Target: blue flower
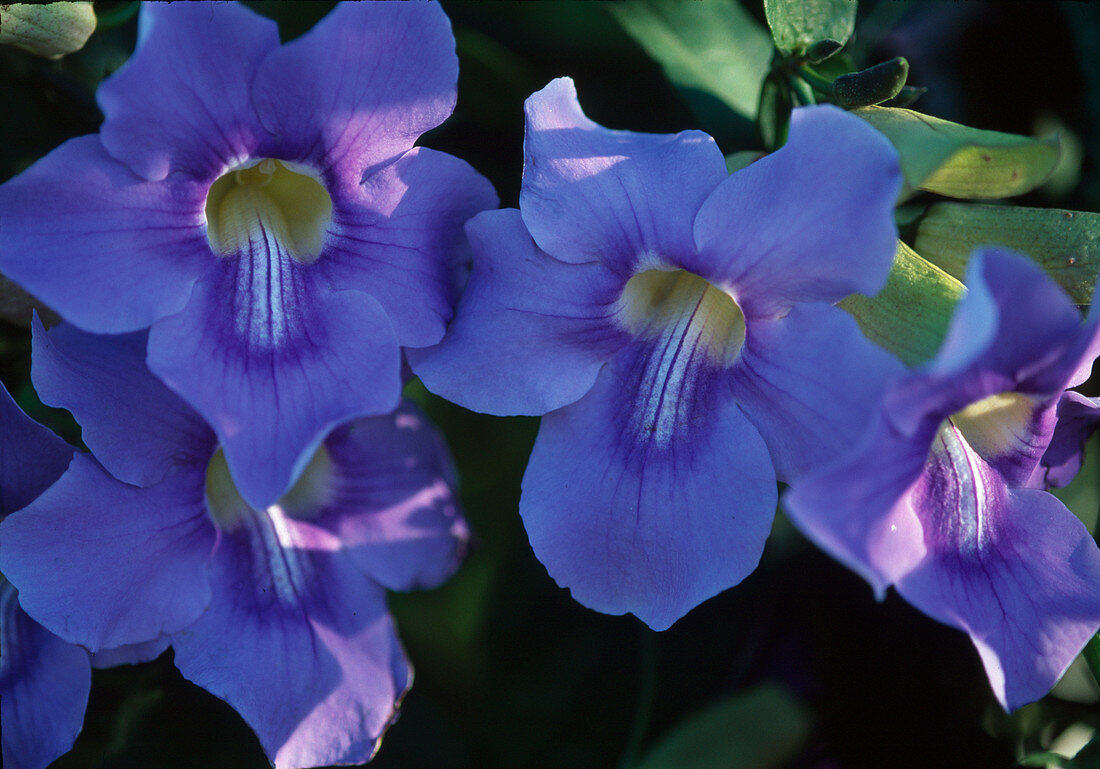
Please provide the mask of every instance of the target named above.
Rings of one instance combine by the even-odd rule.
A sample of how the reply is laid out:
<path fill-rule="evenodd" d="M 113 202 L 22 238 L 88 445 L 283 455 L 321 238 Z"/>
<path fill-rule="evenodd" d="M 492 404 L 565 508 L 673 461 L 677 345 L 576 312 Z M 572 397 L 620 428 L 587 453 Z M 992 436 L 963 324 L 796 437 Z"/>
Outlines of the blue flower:
<path fill-rule="evenodd" d="M 698 131 L 659 135 L 605 129 L 583 115 L 571 80 L 559 78 L 528 99 L 521 209 L 482 213 L 466 225 L 475 253 L 474 269 L 446 339 L 436 348 L 410 352 L 412 367 L 431 391 L 486 414 L 544 416 L 523 482 L 520 510 L 535 554 L 580 603 L 610 614 L 632 612 L 654 628 L 665 629 L 699 602 L 739 582 L 757 566 L 777 502 L 776 479 L 790 480 L 855 439 L 869 418 L 869 407 L 899 363 L 864 339 L 852 318 L 831 304 L 853 292 L 875 293 L 890 270 L 896 243 L 893 209 L 900 181 L 896 152 L 862 121 L 829 106 L 795 111 L 786 147 L 729 177 L 715 141 Z"/>
<path fill-rule="evenodd" d="M 2 764 L 10 769 L 42 769 L 71 747 L 82 726 L 91 680 L 91 667 L 87 652 L 58 638 L 25 614 L 20 608 L 15 588 L 0 575 L 0 718 L 2 722 Z M 26 416 L 0 385 L 0 520 L 32 501 L 64 472 L 74 452 L 64 442 Z"/>
<path fill-rule="evenodd" d="M 455 298 L 452 274 L 465 219 L 498 203 L 490 184 L 463 161 L 412 144 L 451 113 L 456 97 L 457 63 L 449 21 L 436 3 L 353 3 L 339 6 L 306 35 L 280 47 L 277 25 L 236 4 L 204 3 L 147 4 L 142 10 L 138 48 L 130 61 L 100 87 L 97 97 L 106 117 L 100 132 L 64 144 L 0 190 L 0 269 L 84 331 L 127 333 L 149 327 L 148 366 L 214 427 L 239 490 L 251 504 L 264 508 L 282 495 L 305 466 L 327 431 L 349 418 L 390 412 L 400 399 L 400 346 L 419 347 L 440 341 Z"/>
<path fill-rule="evenodd" d="M 1055 452 L 1047 454 L 1060 414 L 1076 423 L 1079 414 L 1065 414 L 1066 404 L 1080 401 L 1065 391 L 1088 377 L 1100 343 L 1100 314 L 1084 323 L 1072 302 L 1037 266 L 1011 253 L 990 249 L 976 253 L 966 274 L 969 291 L 958 306 L 943 347 L 932 362 L 894 383 L 883 397 L 876 422 L 862 442 L 831 466 L 797 481 L 783 500 L 794 522 L 820 546 L 866 578 L 880 595 L 892 584 L 908 602 L 935 619 L 967 632 L 976 646 L 997 699 L 1010 710 L 1044 696 L 1100 625 L 1100 551 L 1082 523 L 1043 487 L 1051 481 L 1064 482 L 1078 463 L 1080 424 L 1067 426 Z"/>
<path fill-rule="evenodd" d="M 469 533 L 452 496 L 452 469 L 441 440 L 412 406 L 404 403 L 394 414 L 358 419 L 335 429 L 324 440 L 291 490 L 265 509 L 248 504 L 238 493 L 215 435 L 201 417 L 145 368 L 145 332 L 100 337 L 63 324 L 47 333 L 36 324 L 33 379 L 43 400 L 73 412 L 94 455 L 77 454 L 63 476 L 36 500 L 0 524 L 0 569 L 18 589 L 25 612 L 62 638 L 92 651 L 167 640 L 182 675 L 231 704 L 252 727 L 275 765 L 300 767 L 363 762 L 371 757 L 411 681 L 411 672 L 386 609 L 385 590 L 435 586 L 449 576 L 461 559 Z"/>

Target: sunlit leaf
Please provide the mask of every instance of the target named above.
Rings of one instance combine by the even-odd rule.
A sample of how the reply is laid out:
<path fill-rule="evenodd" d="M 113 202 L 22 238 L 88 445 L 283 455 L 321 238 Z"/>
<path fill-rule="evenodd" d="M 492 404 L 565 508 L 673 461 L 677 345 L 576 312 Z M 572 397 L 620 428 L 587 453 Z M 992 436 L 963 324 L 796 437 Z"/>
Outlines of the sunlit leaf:
<path fill-rule="evenodd" d="M 779 766 L 797 754 L 810 733 L 810 717 L 805 707 L 789 693 L 776 685 L 763 685 L 746 692 L 723 699 L 690 716 L 673 728 L 650 752 L 637 769 L 769 769 Z"/>
<path fill-rule="evenodd" d="M 878 107 L 867 107 L 852 111 L 885 135 L 899 152 L 905 183 L 904 196 L 918 189 L 956 198 L 1000 198 L 1021 194 L 1037 187 L 1051 174 L 1060 157 L 1057 138 L 1040 139 L 968 127 L 905 109 Z"/>
<path fill-rule="evenodd" d="M 973 249 L 980 245 L 1001 245 L 1029 255 L 1080 304 L 1090 304 L 1100 268 L 1100 214 L 1063 210 L 944 202 L 932 205 L 917 226 L 914 247 L 919 253 L 951 275 L 962 278 Z"/>
<path fill-rule="evenodd" d="M 96 28 L 96 16 L 91 2 L 57 2 L 44 4 L 26 3 L 0 4 L 0 43 L 11 44 L 31 53 L 46 58 L 55 59 L 81 49 Z"/>
<path fill-rule="evenodd" d="M 943 340 L 955 305 L 965 289 L 961 282 L 924 259 L 900 240 L 894 264 L 884 288 L 873 299 L 855 293 L 841 301 L 838 305 L 854 316 L 867 337 L 895 354 L 908 365 L 916 365 L 933 357 Z"/>
<path fill-rule="evenodd" d="M 762 83 L 769 69 L 772 47 L 771 40 L 767 33 L 744 8 L 733 0 L 629 0 L 623 3 L 608 4 L 608 9 L 623 27 L 663 68 L 670 81 L 681 90 L 708 130 L 713 133 L 722 120 L 720 107 L 750 121 L 755 118 Z"/>
<path fill-rule="evenodd" d="M 817 41 L 832 40 L 844 45 L 853 32 L 857 7 L 857 0 L 765 0 L 764 4 L 766 16 L 776 47 L 784 53 L 801 53 Z"/>
<path fill-rule="evenodd" d="M 1071 766 L 1075 769 L 1100 769 L 1100 737 L 1095 737 L 1080 750 L 1072 761 Z"/>

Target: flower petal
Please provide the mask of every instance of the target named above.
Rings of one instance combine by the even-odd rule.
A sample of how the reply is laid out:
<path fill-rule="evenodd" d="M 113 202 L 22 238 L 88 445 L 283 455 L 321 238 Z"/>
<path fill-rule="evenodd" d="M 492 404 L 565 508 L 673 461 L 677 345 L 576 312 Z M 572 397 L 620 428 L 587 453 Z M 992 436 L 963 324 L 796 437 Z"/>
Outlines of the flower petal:
<path fill-rule="evenodd" d="M 276 23 L 236 3 L 197 3 L 149 3 L 142 6 L 138 47 L 130 61 L 100 86 L 96 97 L 106 117 L 99 134 L 108 152 L 140 176 L 151 181 L 164 179 L 170 172 L 180 171 L 196 179 L 211 180 L 222 170 L 249 156 L 264 132 L 252 107 L 249 86 L 263 58 L 280 45 Z"/>
<path fill-rule="evenodd" d="M 171 637 L 167 635 L 162 635 L 154 640 L 110 649 L 104 649 L 90 655 L 92 667 L 96 669 L 102 669 L 125 665 L 138 664 L 154 660 L 170 647 Z"/>
<path fill-rule="evenodd" d="M 311 270 L 269 244 L 257 244 L 252 254 L 219 261 L 209 275 L 197 284 L 190 304 L 180 313 L 157 323 L 149 333 L 148 367 L 202 415 L 216 432 L 236 485 L 243 498 L 258 509 L 273 503 L 289 488 L 327 432 L 337 424 L 354 417 L 391 411 L 400 396 L 399 351 L 390 322 L 374 298 L 358 291 L 329 291 Z"/>
<path fill-rule="evenodd" d="M 332 169 L 341 186 L 356 186 L 367 172 L 407 151 L 422 133 L 442 123 L 452 112 L 456 98 L 458 64 L 449 20 L 437 3 L 347 3 L 338 6 L 307 33 L 270 54 L 259 69 L 252 87 L 253 104 L 284 158 L 308 162 L 324 170 Z"/>
<path fill-rule="evenodd" d="M 523 218 L 537 245 L 555 258 L 574 263 L 598 261 L 628 276 L 640 262 L 681 264 L 695 251 L 691 227 L 701 204 L 727 175 L 721 152 L 711 137 L 696 130 L 673 134 L 651 134 L 606 129 L 587 118 L 580 107 L 572 79 L 558 78 L 527 99 L 524 173 L 519 202 Z"/>
<path fill-rule="evenodd" d="M 534 552 L 553 578 L 584 605 L 609 614 L 633 613 L 654 629 L 663 630 L 702 601 L 738 583 L 756 567 L 775 511 L 776 484 L 763 440 L 736 406 L 721 376 L 714 371 L 690 370 L 664 378 L 662 370 L 678 371 L 676 361 L 663 368 L 660 345 L 628 350 L 602 371 L 592 390 L 576 403 L 544 416 L 523 482 L 520 509 Z"/>
<path fill-rule="evenodd" d="M 70 410 L 81 426 L 81 438 L 100 462 L 116 479 L 144 487 L 162 480 L 174 465 L 204 465 L 216 448 L 212 431 L 191 408 L 148 371 L 145 361 L 147 333 L 139 332 L 123 335 L 95 335 L 63 323 L 47 332 L 36 317 L 33 329 L 33 379 L 38 396 L 49 405 Z"/>
<path fill-rule="evenodd" d="M 204 508 L 202 472 L 175 471 L 154 487 L 136 488 L 115 480 L 86 455 L 77 454 L 65 474 L 29 506 L 0 522 L 0 570 L 20 591 L 20 601 L 29 615 L 66 640 L 94 651 L 148 641 L 187 626 L 203 611 L 209 600 L 209 587 L 203 567 L 214 544 L 215 532 Z"/>
<path fill-rule="evenodd" d="M 15 589 L 0 577 L 0 717 L 2 721 L 2 764 L 10 769 L 43 769 L 71 748 L 82 727 L 91 683 L 91 670 L 87 653 L 83 648 L 66 643 L 32 620 L 20 609 Z"/>
<path fill-rule="evenodd" d="M 1087 440 L 1100 426 L 1100 401 L 1067 390 L 1057 404 L 1057 422 L 1052 438 L 1042 459 L 1043 483 L 1049 487 L 1061 487 L 1070 483 L 1080 469 Z"/>
<path fill-rule="evenodd" d="M 866 340 L 852 316 L 830 305 L 814 303 L 795 306 L 785 317 L 774 320 L 759 319 L 747 325 L 746 343 L 732 373 L 734 396 L 769 447 L 778 478 L 789 483 L 808 470 L 829 461 L 856 443 L 866 430 L 889 381 L 902 374 L 904 367 L 895 357 Z"/>
<path fill-rule="evenodd" d="M 89 331 L 108 333 L 132 332 L 184 307 L 194 282 L 212 258 L 204 228 L 203 203 L 205 192 L 197 185 L 181 181 L 154 183 L 142 181 L 106 153 L 96 136 L 85 136 L 67 142 L 14 179 L 0 187 L 0 211 L 5 225 L 0 230 L 0 271 L 75 324 Z"/>
<path fill-rule="evenodd" d="M 863 121 L 829 105 L 797 109 L 792 113 L 789 137 L 784 147 L 728 177 L 704 202 L 695 221 L 695 241 L 699 249 L 698 266 L 683 265 L 716 283 L 732 286 L 746 316 L 775 317 L 797 301 L 835 302 L 853 292 L 874 295 L 885 282 L 894 258 L 897 234 L 892 213 L 901 181 L 897 154 L 887 140 Z"/>
<path fill-rule="evenodd" d="M 629 338 L 613 319 L 623 282 L 598 262 L 566 265 L 537 248 L 516 209 L 481 213 L 466 226 L 475 254 L 474 267 L 455 318 L 443 343 L 426 351 L 408 351 L 410 364 L 429 390 L 469 409 L 497 415 L 540 415 L 575 401 L 591 388 L 600 369 Z"/>
<path fill-rule="evenodd" d="M 966 282 L 968 286 L 983 284 L 997 309 L 996 333 L 981 357 L 972 364 L 1011 376 L 1020 383 L 1019 391 L 1045 394 L 1060 393 L 1079 366 L 1081 356 L 1094 334 L 1085 334 L 1081 316 L 1065 292 L 1031 260 L 1002 249 L 976 250 L 968 268 Z M 948 338 L 964 337 L 971 333 L 975 323 L 987 320 L 983 314 L 973 318 L 963 315 L 958 322 L 953 318 Z M 1078 352 L 1062 362 L 1068 349 Z"/>
<path fill-rule="evenodd" d="M 183 676 L 228 702 L 255 730 L 269 758 L 278 766 L 305 767 L 365 763 L 372 755 L 382 734 L 396 716 L 397 704 L 411 682 L 411 673 L 385 609 L 384 591 L 364 577 L 339 548 L 339 542 L 319 528 L 288 518 L 277 507 L 242 517 L 237 529 L 225 531 L 210 568 L 214 594 L 209 608 L 187 631 L 174 635 L 175 661 Z"/>
<path fill-rule="evenodd" d="M 940 352 L 924 369 L 900 382 L 884 399 L 888 417 L 904 434 L 931 419 L 941 420 L 989 397 L 1005 393 L 1020 393 L 1019 406 L 1028 408 L 1005 421 L 995 444 L 981 448 L 982 456 L 994 465 L 1010 487 L 1027 484 L 1037 470 L 1054 428 L 1054 407 L 1081 364 L 1097 330 L 1082 323 L 1080 314 L 1059 287 L 1027 259 L 996 248 L 976 251 L 967 274 L 968 293 L 961 299 Z"/>
<path fill-rule="evenodd" d="M 454 572 L 464 555 L 470 532 L 458 509 L 458 501 L 454 493 L 455 477 L 452 462 L 441 437 L 412 402 L 404 402 L 393 414 L 361 419 L 335 429 L 324 442 L 333 465 L 335 496 L 315 520 L 316 525 L 332 532 L 361 570 L 388 589 L 401 590 L 436 587 Z"/>
<path fill-rule="evenodd" d="M 1046 695 L 1100 625 L 1100 551 L 1081 522 L 1053 496 L 1040 490 L 1001 488 L 985 510 L 986 539 L 973 549 L 960 548 L 943 525 L 926 528 L 930 556 L 917 568 L 898 582 L 897 588 L 905 598 L 930 616 L 968 632 L 976 645 L 997 698 L 1010 711 Z"/>
<path fill-rule="evenodd" d="M 329 244 L 316 265 L 336 288 L 360 289 L 374 296 L 392 319 L 400 344 L 419 347 L 437 343 L 442 337 L 457 297 L 454 275 L 457 270 L 456 255 L 462 253 L 465 242 L 463 223 L 478 212 L 498 206 L 498 199 L 490 183 L 465 162 L 449 155 L 416 147 L 395 162 L 380 169 L 353 190 L 336 195 Z"/>
<path fill-rule="evenodd" d="M 916 437 L 900 435 L 885 419 L 876 418 L 861 443 L 837 462 L 797 479 L 783 497 L 783 506 L 792 522 L 809 538 L 825 551 L 868 581 L 881 600 L 887 587 L 917 564 L 926 554 L 922 525 L 908 492 L 921 476 L 935 426 Z"/>
<path fill-rule="evenodd" d="M 31 419 L 19 408 L 4 387 L 0 384 L 0 518 L 25 506 L 61 476 L 73 456 L 73 449 L 46 428 Z"/>

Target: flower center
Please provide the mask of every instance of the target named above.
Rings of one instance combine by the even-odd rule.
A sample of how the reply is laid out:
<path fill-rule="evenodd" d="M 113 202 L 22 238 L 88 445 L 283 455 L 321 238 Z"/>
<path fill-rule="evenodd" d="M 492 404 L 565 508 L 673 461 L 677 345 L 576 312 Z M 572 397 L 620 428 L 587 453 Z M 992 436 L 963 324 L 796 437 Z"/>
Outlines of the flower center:
<path fill-rule="evenodd" d="M 334 468 L 328 450 L 322 445 L 315 453 L 297 481 L 273 506 L 278 508 L 287 516 L 301 520 L 315 518 L 330 500 L 334 490 Z M 205 493 L 207 508 L 213 520 L 221 530 L 231 531 L 237 528 L 245 517 L 253 514 L 253 508 L 241 497 L 234 484 L 223 451 L 219 448 L 211 458 L 206 472 Z"/>
<path fill-rule="evenodd" d="M 320 255 L 327 229 L 332 217 L 332 200 L 322 184 L 303 166 L 273 159 L 263 159 L 230 170 L 214 181 L 208 193 L 205 209 L 208 241 L 216 254 L 228 256 L 251 252 L 250 244 L 271 238 L 275 240 L 289 256 L 303 263 L 311 263 Z"/>
<path fill-rule="evenodd" d="M 936 530 L 935 540 L 949 542 L 955 551 L 974 554 L 987 547 L 992 540 L 993 515 L 999 507 L 1004 482 L 994 480 L 1002 471 L 993 469 L 989 462 L 1011 455 L 1028 433 L 1028 424 L 1033 415 L 1033 402 L 1026 396 L 1011 391 L 986 397 L 953 414 L 941 424 L 926 461 L 926 491 L 935 501 L 934 509 L 939 513 L 927 523 Z"/>
<path fill-rule="evenodd" d="M 681 337 L 691 348 L 704 350 L 713 363 L 727 367 L 735 361 L 745 341 L 746 328 L 744 314 L 731 296 L 699 276 L 683 270 L 650 269 L 636 274 L 627 281 L 620 299 L 619 318 L 628 330 L 638 336 L 661 337 L 672 334 Z"/>
<path fill-rule="evenodd" d="M 1032 417 L 1034 404 L 1027 396 L 1014 392 L 1003 392 L 982 399 L 951 415 L 949 420 L 976 453 L 986 459 L 1005 453 L 1026 433 L 1027 424 Z"/>

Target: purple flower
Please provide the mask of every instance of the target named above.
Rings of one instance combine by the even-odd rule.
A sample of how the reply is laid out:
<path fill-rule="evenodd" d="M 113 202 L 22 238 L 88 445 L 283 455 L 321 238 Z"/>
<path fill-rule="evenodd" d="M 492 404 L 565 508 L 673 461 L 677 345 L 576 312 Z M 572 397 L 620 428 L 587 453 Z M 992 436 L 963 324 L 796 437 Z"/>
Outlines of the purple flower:
<path fill-rule="evenodd" d="M 897 239 L 891 212 L 901 178 L 894 149 L 863 122 L 830 106 L 796 111 L 788 145 L 730 177 L 714 140 L 698 131 L 659 135 L 607 130 L 583 115 L 570 79 L 557 79 L 528 100 L 521 209 L 482 213 L 466 226 L 476 255 L 473 272 L 447 337 L 437 348 L 409 353 L 413 368 L 430 390 L 471 409 L 494 414 L 544 415 L 523 483 L 520 508 L 534 552 L 555 579 L 585 605 L 610 614 L 634 613 L 653 628 L 665 629 L 699 602 L 739 582 L 756 567 L 774 515 L 777 479 L 788 480 L 829 456 L 862 429 L 887 374 L 901 365 L 865 340 L 852 318 L 830 304 L 853 292 L 876 292 L 890 269 Z"/>
<path fill-rule="evenodd" d="M 15 588 L 0 575 L 0 719 L 2 723 L 2 764 L 10 769 L 42 769 L 71 747 L 82 726 L 91 680 L 89 657 L 85 649 L 66 643 L 27 616 L 20 608 Z M 28 504 L 64 472 L 74 451 L 61 440 L 26 416 L 0 385 L 0 520 Z"/>
<path fill-rule="evenodd" d="M 138 48 L 131 60 L 99 88 L 98 99 L 106 117 L 100 133 L 67 142 L 0 190 L 0 269 L 85 331 L 126 333 L 149 327 L 148 367 L 213 425 L 237 486 L 249 504 L 263 508 L 282 496 L 331 428 L 353 417 L 391 412 L 400 397 L 399 346 L 420 347 L 440 341 L 455 298 L 451 272 L 465 219 L 498 203 L 490 184 L 462 160 L 412 145 L 419 135 L 447 118 L 456 100 L 457 61 L 449 21 L 436 3 L 352 3 L 338 7 L 307 34 L 281 47 L 276 24 L 236 4 L 204 3 L 148 4 L 142 11 Z"/>
<path fill-rule="evenodd" d="M 976 646 L 996 696 L 1010 710 L 1044 696 L 1100 625 L 1100 551 L 1084 526 L 1056 497 L 1042 490 L 1049 469 L 1042 464 L 1066 390 L 1088 378 L 1100 338 L 1100 315 L 1094 314 L 1085 325 L 1070 299 L 1036 266 L 1007 252 L 989 249 L 975 254 L 965 280 L 969 290 L 958 306 L 943 347 L 932 362 L 900 379 L 885 393 L 875 425 L 856 449 L 824 470 L 795 483 L 783 500 L 794 522 L 820 546 L 868 579 L 880 596 L 891 583 L 905 599 L 931 617 L 967 632 Z M 1045 461 L 1062 466 L 1066 454 Z"/>
<path fill-rule="evenodd" d="M 436 586 L 456 568 L 468 534 L 453 498 L 451 465 L 439 438 L 410 404 L 402 405 L 394 414 L 353 421 L 329 433 L 292 489 L 270 507 L 252 507 L 238 494 L 215 436 L 198 415 L 145 368 L 145 333 L 98 337 L 64 324 L 47 333 L 36 325 L 33 380 L 44 401 L 70 410 L 82 424 L 84 440 L 96 457 L 78 453 L 66 473 L 36 501 L 0 524 L 0 568 L 17 587 L 26 612 L 64 639 L 95 651 L 168 637 L 182 675 L 230 703 L 252 727 L 275 765 L 299 767 L 362 762 L 370 759 L 410 683 L 411 672 L 386 609 L 385 590 Z"/>

